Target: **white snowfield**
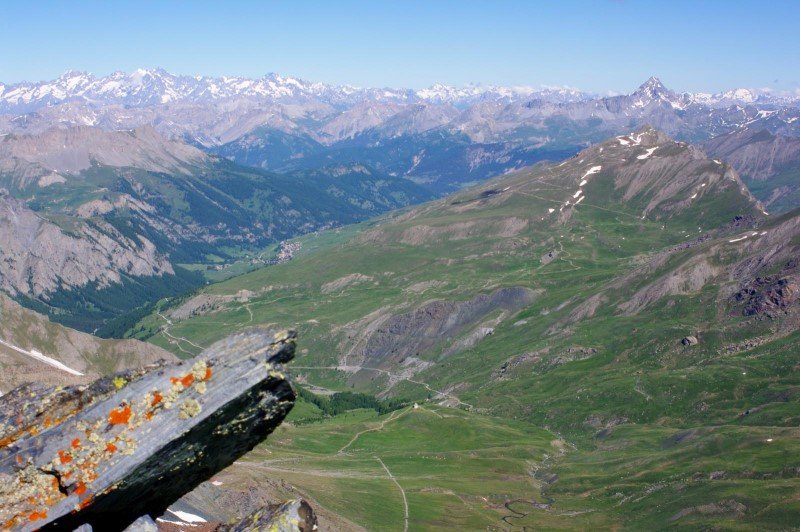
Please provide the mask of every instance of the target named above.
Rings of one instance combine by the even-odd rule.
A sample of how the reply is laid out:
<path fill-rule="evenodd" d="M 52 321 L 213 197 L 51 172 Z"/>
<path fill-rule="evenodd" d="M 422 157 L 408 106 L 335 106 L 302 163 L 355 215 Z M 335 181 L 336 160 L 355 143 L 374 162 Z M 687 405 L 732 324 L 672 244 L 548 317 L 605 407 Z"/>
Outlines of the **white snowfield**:
<path fill-rule="evenodd" d="M 586 177 L 597 173 L 601 171 L 602 167 L 603 166 L 597 165 L 599 166 L 594 166 L 589 169 L 584 175 L 583 178 L 587 178 Z"/>
<path fill-rule="evenodd" d="M 658 149 L 658 146 L 650 148 L 646 149 L 646 153 L 638 156 L 637 157 L 638 160 L 644 160 L 651 156 L 656 149 Z"/>
<path fill-rule="evenodd" d="M 637 146 L 641 144 L 641 133 L 636 135 L 632 134 L 616 137 L 622 146 L 627 146 L 631 145 L 633 146 Z"/>
<path fill-rule="evenodd" d="M 754 231 L 749 234 L 746 234 L 738 238 L 729 240 L 729 243 L 733 243 L 742 241 L 748 238 L 749 237 L 753 237 L 762 236 L 767 234 L 767 231 L 763 231 L 759 233 L 758 231 Z"/>
<path fill-rule="evenodd" d="M 581 194 L 583 194 L 582 187 L 588 183 L 588 177 L 601 171 L 603 166 L 598 165 L 597 166 L 593 166 L 588 170 L 586 172 L 581 179 L 578 190 L 573 194 L 572 199 L 580 198 L 573 204 L 575 205 L 579 204 L 586 196 Z M 559 212 L 562 212 L 565 207 L 570 205 L 570 200 L 568 200 L 560 207 Z"/>
<path fill-rule="evenodd" d="M 69 367 L 58 361 L 44 355 L 37 350 L 26 350 L 0 339 L 0 344 L 20 353 L 31 357 L 51 366 L 76 376 L 82 376 L 85 375 Z"/>

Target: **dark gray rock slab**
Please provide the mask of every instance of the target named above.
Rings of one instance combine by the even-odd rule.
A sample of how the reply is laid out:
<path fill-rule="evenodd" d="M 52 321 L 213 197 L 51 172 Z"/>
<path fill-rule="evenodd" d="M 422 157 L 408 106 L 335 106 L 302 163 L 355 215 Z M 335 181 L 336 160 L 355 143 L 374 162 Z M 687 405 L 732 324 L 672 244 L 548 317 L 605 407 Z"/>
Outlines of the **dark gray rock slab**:
<path fill-rule="evenodd" d="M 172 502 L 232 463 L 267 437 L 280 424 L 294 404 L 294 393 L 281 365 L 294 357 L 294 332 L 258 330 L 234 335 L 210 347 L 194 359 L 100 380 L 90 386 L 43 390 L 32 386 L 9 394 L 0 401 L 0 527 L 22 530 L 73 530 L 87 523 L 95 530 L 123 530 L 142 515 L 160 516 Z"/>

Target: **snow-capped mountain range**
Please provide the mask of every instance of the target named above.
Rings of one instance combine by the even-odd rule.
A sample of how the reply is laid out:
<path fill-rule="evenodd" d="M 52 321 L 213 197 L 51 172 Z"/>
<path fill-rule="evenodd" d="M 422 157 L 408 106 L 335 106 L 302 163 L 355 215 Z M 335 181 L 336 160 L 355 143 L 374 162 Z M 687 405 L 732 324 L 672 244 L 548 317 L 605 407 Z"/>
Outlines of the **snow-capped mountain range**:
<path fill-rule="evenodd" d="M 283 101 L 316 99 L 335 106 L 352 105 L 367 100 L 386 102 L 429 102 L 462 105 L 481 99 L 513 100 L 537 97 L 555 101 L 576 101 L 589 98 L 589 94 L 576 89 L 566 88 L 499 87 L 474 85 L 465 87 L 454 87 L 438 84 L 425 89 L 359 88 L 318 83 L 272 73 L 257 79 L 238 77 L 215 77 L 174 75 L 162 69 L 139 69 L 131 73 L 117 72 L 99 78 L 89 73 L 73 71 L 67 72 L 55 80 L 32 83 L 25 82 L 7 85 L 0 82 L 0 111 L 26 112 L 70 101 L 82 101 L 96 105 L 116 104 L 134 106 L 142 106 L 182 102 L 197 103 L 239 97 Z"/>
<path fill-rule="evenodd" d="M 594 95 L 571 87 L 490 86 L 476 85 L 457 87 L 438 84 L 422 89 L 362 88 L 313 82 L 272 73 L 257 79 L 238 77 L 217 77 L 174 75 L 162 69 L 139 69 L 131 73 L 115 72 L 102 78 L 85 72 L 69 71 L 55 80 L 30 83 L 5 84 L 0 81 L 0 112 L 27 112 L 72 101 L 79 101 L 98 106 L 115 104 L 135 107 L 175 103 L 200 103 L 239 97 L 283 102 L 292 101 L 317 100 L 336 107 L 349 106 L 365 101 L 405 103 L 438 103 L 462 107 L 480 101 L 502 101 L 539 100 L 552 103 L 568 103 L 598 98 Z M 751 104 L 774 104 L 800 100 L 800 95 L 786 95 L 758 89 L 737 89 L 716 94 L 692 93 L 677 94 L 665 89 L 657 78 L 651 78 L 642 87 L 644 96 L 663 99 L 680 108 L 690 102 L 710 105 Z"/>
<path fill-rule="evenodd" d="M 100 78 L 81 72 L 69 72 L 54 81 L 0 86 L 0 142 L 4 133 L 20 136 L 41 135 L 49 130 L 88 127 L 110 132 L 150 127 L 167 140 L 183 141 L 241 164 L 277 171 L 313 168 L 319 164 L 360 162 L 391 175 L 410 175 L 426 183 L 444 177 L 449 186 L 458 186 L 547 158 L 563 157 L 599 140 L 648 124 L 681 141 L 700 142 L 747 127 L 787 136 L 800 136 L 800 98 L 758 90 L 738 89 L 717 94 L 679 93 L 669 89 L 653 76 L 628 95 L 598 96 L 567 87 L 434 86 L 424 89 L 381 89 L 331 85 L 271 74 L 262 78 L 177 76 L 159 69 L 113 74 Z"/>

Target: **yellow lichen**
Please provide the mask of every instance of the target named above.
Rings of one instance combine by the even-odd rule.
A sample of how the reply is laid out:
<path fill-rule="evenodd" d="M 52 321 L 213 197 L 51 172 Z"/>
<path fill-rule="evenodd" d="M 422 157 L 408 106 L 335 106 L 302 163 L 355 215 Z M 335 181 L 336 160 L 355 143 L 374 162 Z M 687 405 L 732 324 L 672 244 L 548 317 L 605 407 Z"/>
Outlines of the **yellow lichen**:
<path fill-rule="evenodd" d="M 181 405 L 179 415 L 179 419 L 185 420 L 186 419 L 197 416 L 202 410 L 199 402 L 194 399 L 189 398 L 184 401 Z"/>
<path fill-rule="evenodd" d="M 207 373 L 208 366 L 206 360 L 197 360 L 192 367 L 191 373 L 197 381 L 205 380 Z"/>
<path fill-rule="evenodd" d="M 275 333 L 273 337 L 274 342 L 277 343 L 285 342 L 294 339 L 292 339 L 288 330 L 282 330 Z"/>

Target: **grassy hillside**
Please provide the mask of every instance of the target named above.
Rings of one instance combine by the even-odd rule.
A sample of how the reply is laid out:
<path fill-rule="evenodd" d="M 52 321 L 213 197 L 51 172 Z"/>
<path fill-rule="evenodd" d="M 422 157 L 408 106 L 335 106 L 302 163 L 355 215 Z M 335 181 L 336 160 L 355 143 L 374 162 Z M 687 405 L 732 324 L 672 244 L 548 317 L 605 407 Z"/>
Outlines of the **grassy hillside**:
<path fill-rule="evenodd" d="M 647 130 L 589 148 L 561 165 L 528 169 L 445 199 L 367 223 L 300 239 L 302 249 L 291 262 L 260 270 L 208 287 L 195 297 L 167 302 L 128 332 L 186 356 L 240 328 L 275 323 L 298 328 L 302 350 L 293 372 L 319 388 L 357 391 L 465 410 L 475 425 L 500 419 L 549 430 L 572 450 L 556 462 L 528 486 L 529 498 L 552 497 L 559 503 L 515 517 L 529 526 L 577 527 L 764 526 L 780 528 L 797 519 L 797 471 L 791 457 L 798 449 L 796 430 L 800 381 L 794 347 L 797 343 L 800 216 L 767 217 L 730 167 L 708 160 L 700 151 Z M 298 435 L 348 424 L 339 416 L 292 428 Z M 417 457 L 408 467 L 422 475 L 429 465 Z M 346 507 L 353 497 L 343 491 L 334 504 Z M 443 428 L 429 437 L 432 445 L 451 432 Z M 563 506 L 577 521 L 559 522 Z M 303 445 L 290 444 L 307 464 Z M 365 510 L 360 521 L 378 527 Z M 504 450 L 493 456 L 501 464 Z M 436 520 L 419 526 L 436 528 Z"/>

